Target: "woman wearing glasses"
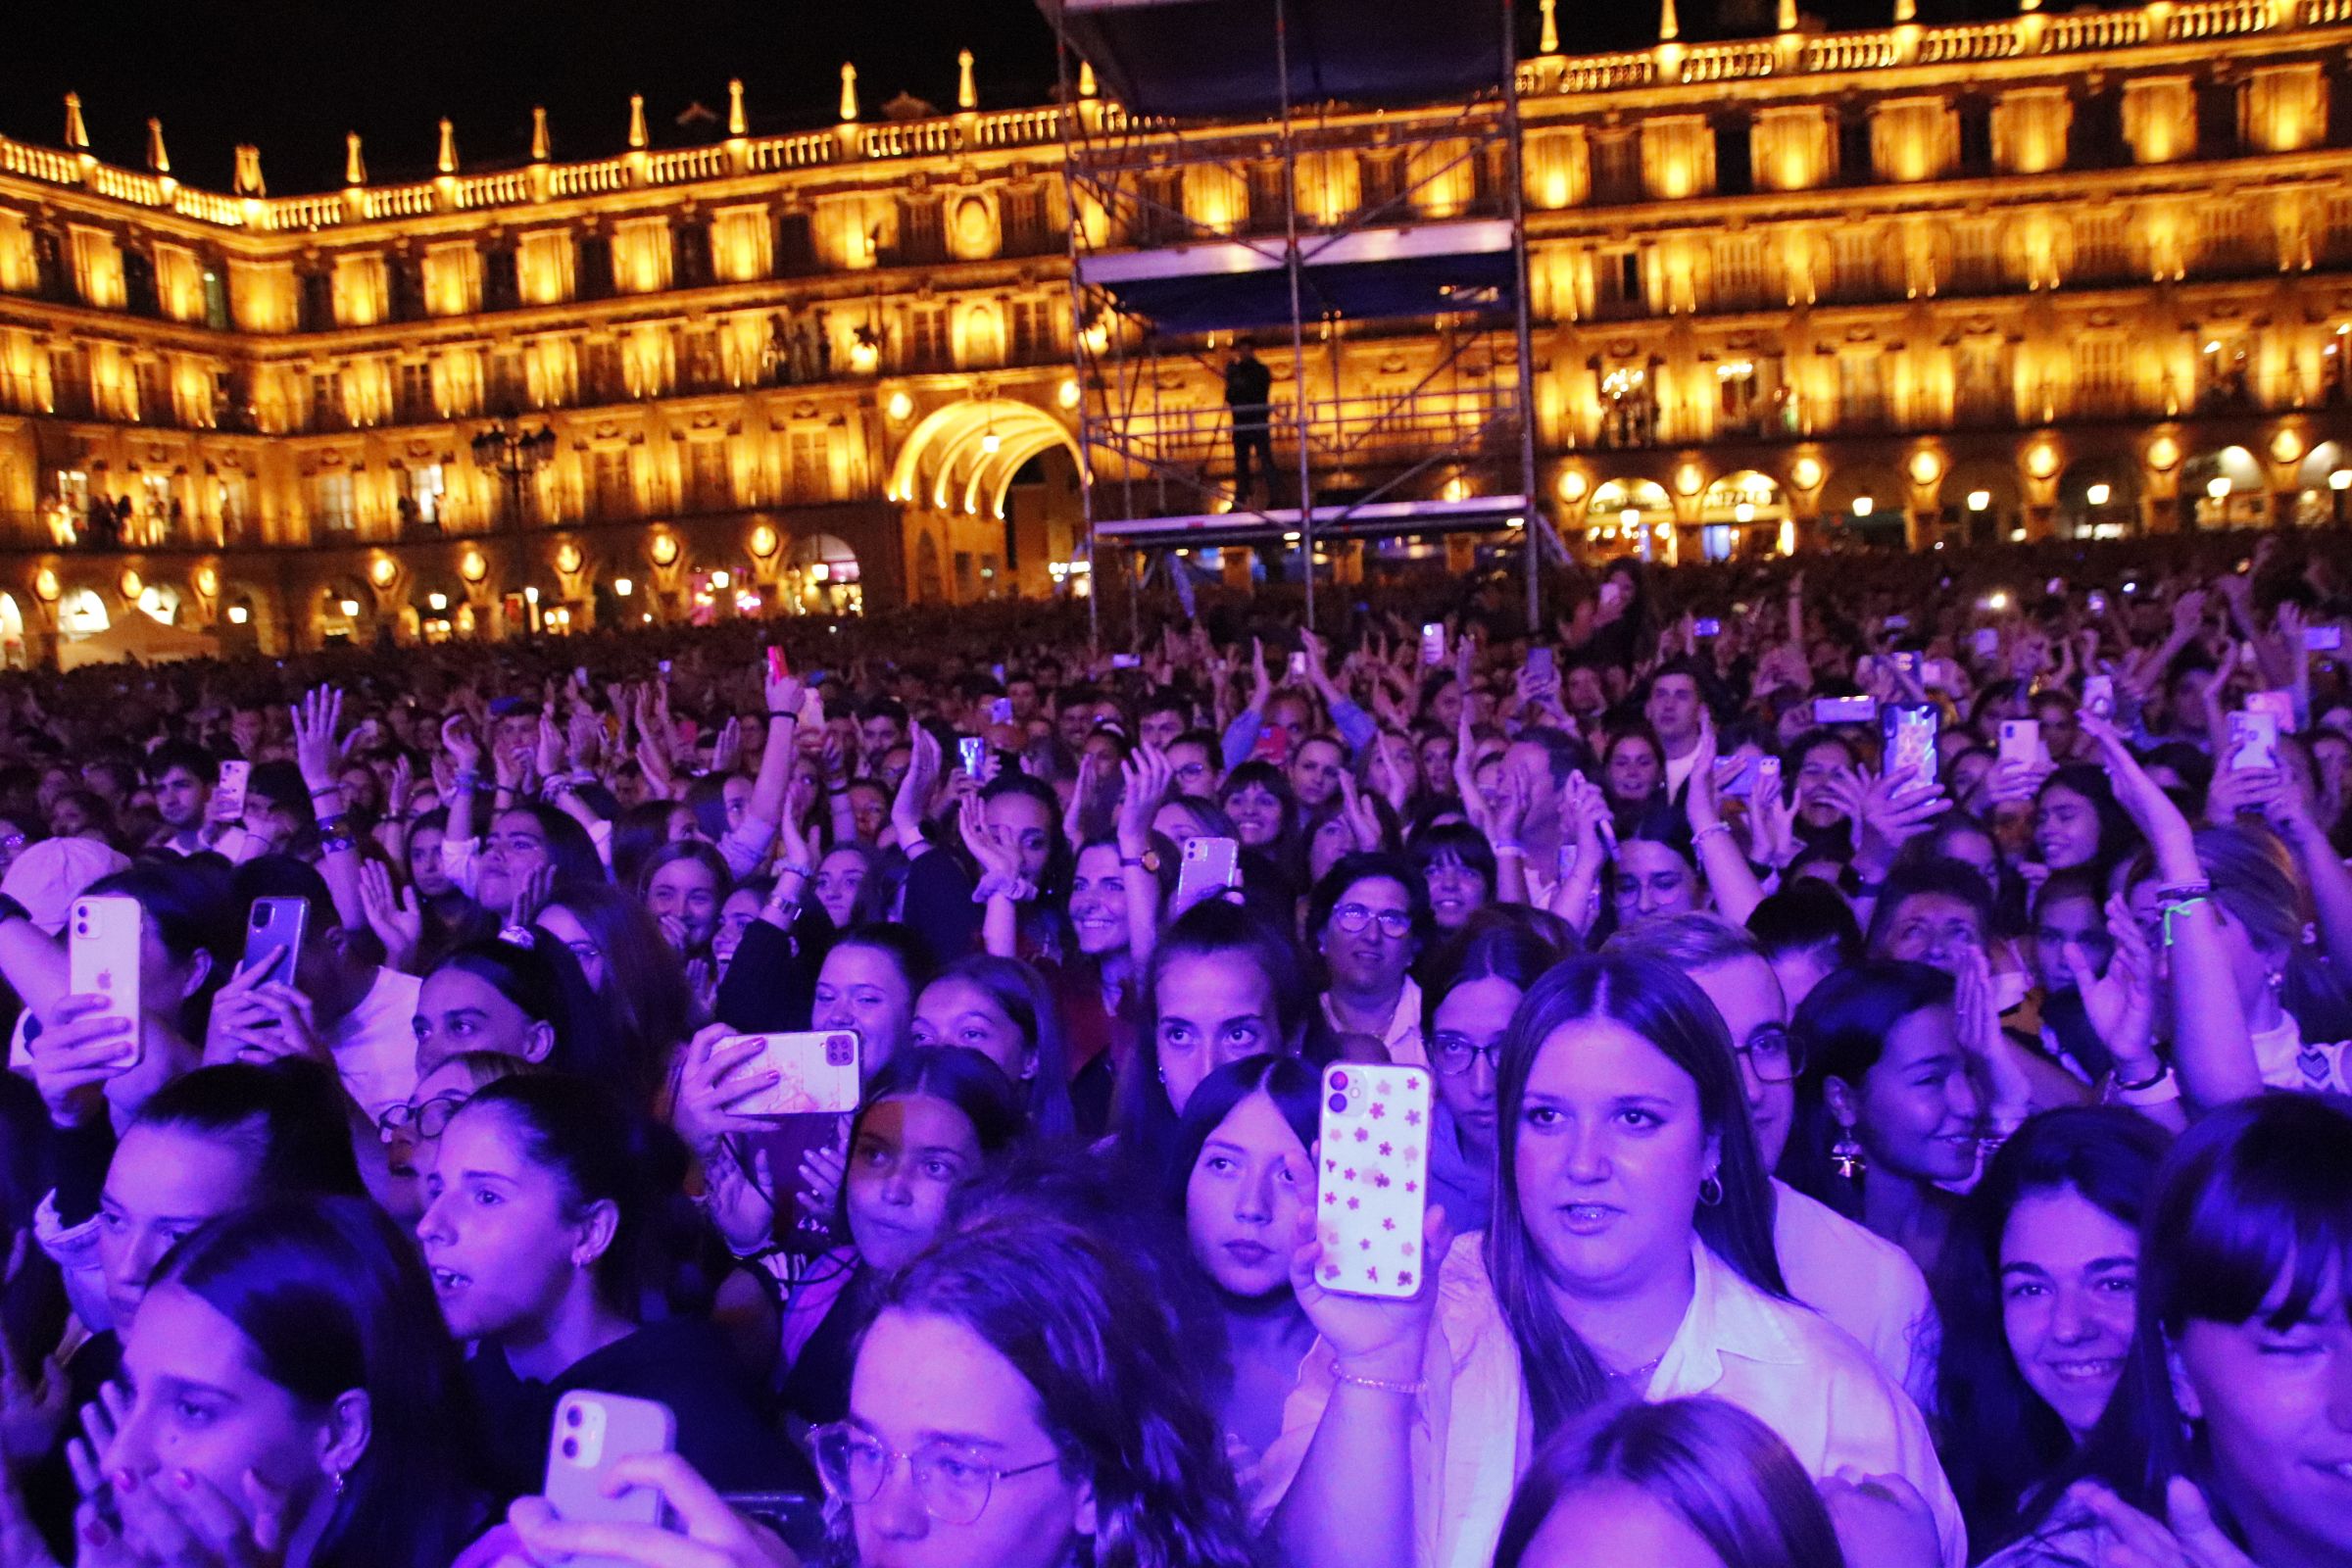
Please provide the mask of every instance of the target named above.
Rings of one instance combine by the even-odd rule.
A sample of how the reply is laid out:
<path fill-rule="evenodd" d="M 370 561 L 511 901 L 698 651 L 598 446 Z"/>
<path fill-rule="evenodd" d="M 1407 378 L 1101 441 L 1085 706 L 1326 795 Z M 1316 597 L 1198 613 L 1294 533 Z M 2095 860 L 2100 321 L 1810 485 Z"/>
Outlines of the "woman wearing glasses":
<path fill-rule="evenodd" d="M 375 1121 L 389 1182 L 372 1193 L 393 1217 L 412 1228 L 423 1211 L 422 1176 L 432 1169 L 441 1137 L 451 1117 L 478 1091 L 501 1079 L 536 1070 L 535 1065 L 519 1057 L 486 1050 L 451 1055 L 419 1080 L 411 1100 L 388 1106 Z"/>
<path fill-rule="evenodd" d="M 1422 1038 L 1422 997 L 1409 972 L 1432 931 L 1426 885 L 1418 873 L 1398 856 L 1358 852 L 1342 858 L 1314 887 L 1308 902 L 1306 929 L 1323 959 L 1327 983 L 1320 1001 L 1325 1019 L 1336 1034 L 1365 1036 L 1382 1043 L 1393 1061 L 1419 1066 L 1427 1062 Z"/>
<path fill-rule="evenodd" d="M 1926 1409 L 1933 1378 L 1936 1315 L 1922 1270 L 1903 1250 L 1775 1177 L 1772 1182 L 1774 1246 L 1789 1294 L 1848 1332 Z M 1704 914 L 1664 917 L 1612 940 L 1606 951 L 1654 958 L 1691 977 L 1724 1019 L 1737 1057 L 1763 1166 L 1773 1170 L 1788 1142 L 1795 1112 L 1796 1080 L 1805 1062 L 1788 1030 L 1788 1010 L 1777 972 L 1750 933 Z"/>
<path fill-rule="evenodd" d="M 1460 1233 L 1483 1230 L 1491 1214 L 1495 1142 L 1495 1065 L 1500 1043 L 1522 996 L 1565 954 L 1508 906 L 1475 913 L 1455 939 L 1432 955 L 1422 992 L 1426 1011 L 1424 1025 L 1437 1101 L 1430 1149 L 1430 1188 L 1433 1201 L 1442 1202 L 1452 1226 Z"/>

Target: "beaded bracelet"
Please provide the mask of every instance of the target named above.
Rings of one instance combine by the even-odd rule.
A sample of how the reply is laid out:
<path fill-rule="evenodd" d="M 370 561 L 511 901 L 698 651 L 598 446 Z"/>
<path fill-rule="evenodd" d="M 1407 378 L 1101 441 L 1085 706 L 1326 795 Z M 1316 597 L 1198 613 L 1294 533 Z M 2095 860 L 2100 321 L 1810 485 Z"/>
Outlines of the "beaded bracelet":
<path fill-rule="evenodd" d="M 1369 1378 L 1349 1373 L 1335 1366 L 1333 1375 L 1335 1383 L 1358 1387 L 1377 1392 L 1416 1398 L 1426 1394 L 1428 1385 L 1423 1379 L 1405 1382 Z"/>

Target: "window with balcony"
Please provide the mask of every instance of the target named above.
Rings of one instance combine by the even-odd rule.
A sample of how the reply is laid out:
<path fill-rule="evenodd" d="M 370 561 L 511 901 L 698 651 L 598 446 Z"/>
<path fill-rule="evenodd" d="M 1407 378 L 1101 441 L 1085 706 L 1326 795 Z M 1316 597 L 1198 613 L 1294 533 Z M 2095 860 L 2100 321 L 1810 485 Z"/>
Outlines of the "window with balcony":
<path fill-rule="evenodd" d="M 302 272 L 299 279 L 298 308 L 298 329 L 307 332 L 327 331 L 335 326 L 333 279 L 329 273 L 319 269 Z"/>
<path fill-rule="evenodd" d="M 339 370 L 313 371 L 311 383 L 310 428 L 318 430 L 343 429 L 347 422 Z"/>
<path fill-rule="evenodd" d="M 946 309 L 942 304 L 913 305 L 908 312 L 906 347 L 907 368 L 916 371 L 944 370 L 953 368 Z"/>
<path fill-rule="evenodd" d="M 778 214 L 775 222 L 774 251 L 775 269 L 779 274 L 792 275 L 815 270 L 818 264 L 810 214 L 789 211 Z"/>
<path fill-rule="evenodd" d="M 434 405 L 432 368 L 429 362 L 406 362 L 399 365 L 395 411 L 397 420 L 402 423 L 427 423 L 437 417 L 438 412 Z"/>
<path fill-rule="evenodd" d="M 625 519 L 636 514 L 630 448 L 621 447 L 596 451 L 593 456 L 593 503 L 596 516 L 605 519 Z"/>
<path fill-rule="evenodd" d="M 1882 354 L 1875 349 L 1842 354 L 1838 357 L 1838 428 L 1842 431 L 1872 431 L 1886 428 L 1888 416 Z"/>
<path fill-rule="evenodd" d="M 2075 340 L 2075 382 L 2074 411 L 2079 416 L 2095 417 L 2123 416 L 2131 412 L 2126 339 L 2116 334 L 2089 334 Z"/>
<path fill-rule="evenodd" d="M 1991 339 L 1973 339 L 1960 345 L 1956 357 L 1954 392 L 1954 420 L 1961 425 L 1999 425 L 2011 422 L 2014 415 L 2014 399 L 2010 382 L 2010 350 L 2007 344 Z"/>
<path fill-rule="evenodd" d="M 827 432 L 821 428 L 796 428 L 790 433 L 789 448 L 792 492 L 795 500 L 805 503 L 832 500 Z"/>
<path fill-rule="evenodd" d="M 1742 234 L 1717 238 L 1713 245 L 1714 301 L 1718 309 L 1730 311 L 1753 310 L 1776 303 L 1766 266 L 1766 246 L 1762 235 Z"/>
<path fill-rule="evenodd" d="M 333 469 L 312 475 L 309 488 L 314 531 L 326 534 L 349 534 L 357 529 L 354 477 L 347 469 Z"/>
<path fill-rule="evenodd" d="M 2074 272 L 2076 279 L 2088 284 L 2111 284 L 2129 280 L 2132 274 L 2126 216 L 2119 212 L 2096 212 L 2080 214 L 2074 219 Z"/>
<path fill-rule="evenodd" d="M 1027 181 L 1008 186 L 1001 197 L 1001 211 L 1005 254 L 1015 256 L 1037 255 L 1060 249 L 1063 243 L 1051 221 L 1047 191 L 1042 182 Z"/>
<path fill-rule="evenodd" d="M 722 439 L 691 440 L 687 445 L 687 502 L 690 510 L 705 513 L 728 510 L 735 504 L 733 481 L 726 445 Z"/>
<path fill-rule="evenodd" d="M 1643 288 L 1640 254 L 1635 248 L 1603 250 L 1595 256 L 1596 302 L 1599 315 L 1604 318 L 1620 318 L 1647 315 L 1647 302 Z"/>
<path fill-rule="evenodd" d="M 1058 356 L 1056 322 L 1067 310 L 1066 302 L 1028 298 L 1011 300 L 1009 308 L 1011 326 L 1011 353 L 1014 364 L 1033 364 Z"/>
<path fill-rule="evenodd" d="M 896 259 L 898 265 L 928 265 L 941 263 L 947 259 L 940 203 L 937 197 L 926 194 L 901 197 L 898 204 L 898 243 Z"/>

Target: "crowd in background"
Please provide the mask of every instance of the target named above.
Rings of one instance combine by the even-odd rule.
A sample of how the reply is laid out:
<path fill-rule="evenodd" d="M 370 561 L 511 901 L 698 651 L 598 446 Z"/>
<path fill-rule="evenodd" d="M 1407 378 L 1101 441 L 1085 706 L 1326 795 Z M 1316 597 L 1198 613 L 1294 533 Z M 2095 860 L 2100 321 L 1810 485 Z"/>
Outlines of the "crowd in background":
<path fill-rule="evenodd" d="M 2284 534 L 1581 573 L 1549 582 L 1536 626 L 1500 579 L 1318 587 L 1318 636 L 1290 589 L 1167 601 L 1105 581 L 1101 646 L 1070 604 L 0 677 L 0 977 L 14 1021 L 0 1118 L 0 1568 L 512 1568 L 585 1556 L 647 1568 L 2320 1568 L 2352 1564 L 2352 694 L 2346 540 Z M 1434 1095 L 1400 1290 L 1349 1294 L 1314 1221 L 1346 1158 L 1320 1142 L 1329 1066 L 1421 1068 Z M 550 1450 L 593 1396 L 658 1401 L 667 1441 L 599 1474 L 658 1521 L 590 1518 L 546 1494 Z M 137 1016 L 83 986 L 66 927 L 110 896 L 138 907 Z M 854 1109 L 779 1115 L 775 1034 L 853 1037 Z"/>

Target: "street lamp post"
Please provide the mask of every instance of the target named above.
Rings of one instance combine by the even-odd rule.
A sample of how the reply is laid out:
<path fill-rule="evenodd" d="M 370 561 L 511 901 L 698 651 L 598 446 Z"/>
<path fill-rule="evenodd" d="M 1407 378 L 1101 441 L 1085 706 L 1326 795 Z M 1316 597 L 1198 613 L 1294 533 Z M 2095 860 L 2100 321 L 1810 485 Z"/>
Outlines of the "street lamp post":
<path fill-rule="evenodd" d="M 536 431 L 524 431 L 518 423 L 501 422 L 490 425 L 473 438 L 471 445 L 477 466 L 497 472 L 503 479 L 507 494 L 514 559 L 514 580 L 519 588 L 531 576 L 524 504 L 524 485 L 528 477 L 553 459 L 558 442 L 552 427 L 543 423 Z"/>

